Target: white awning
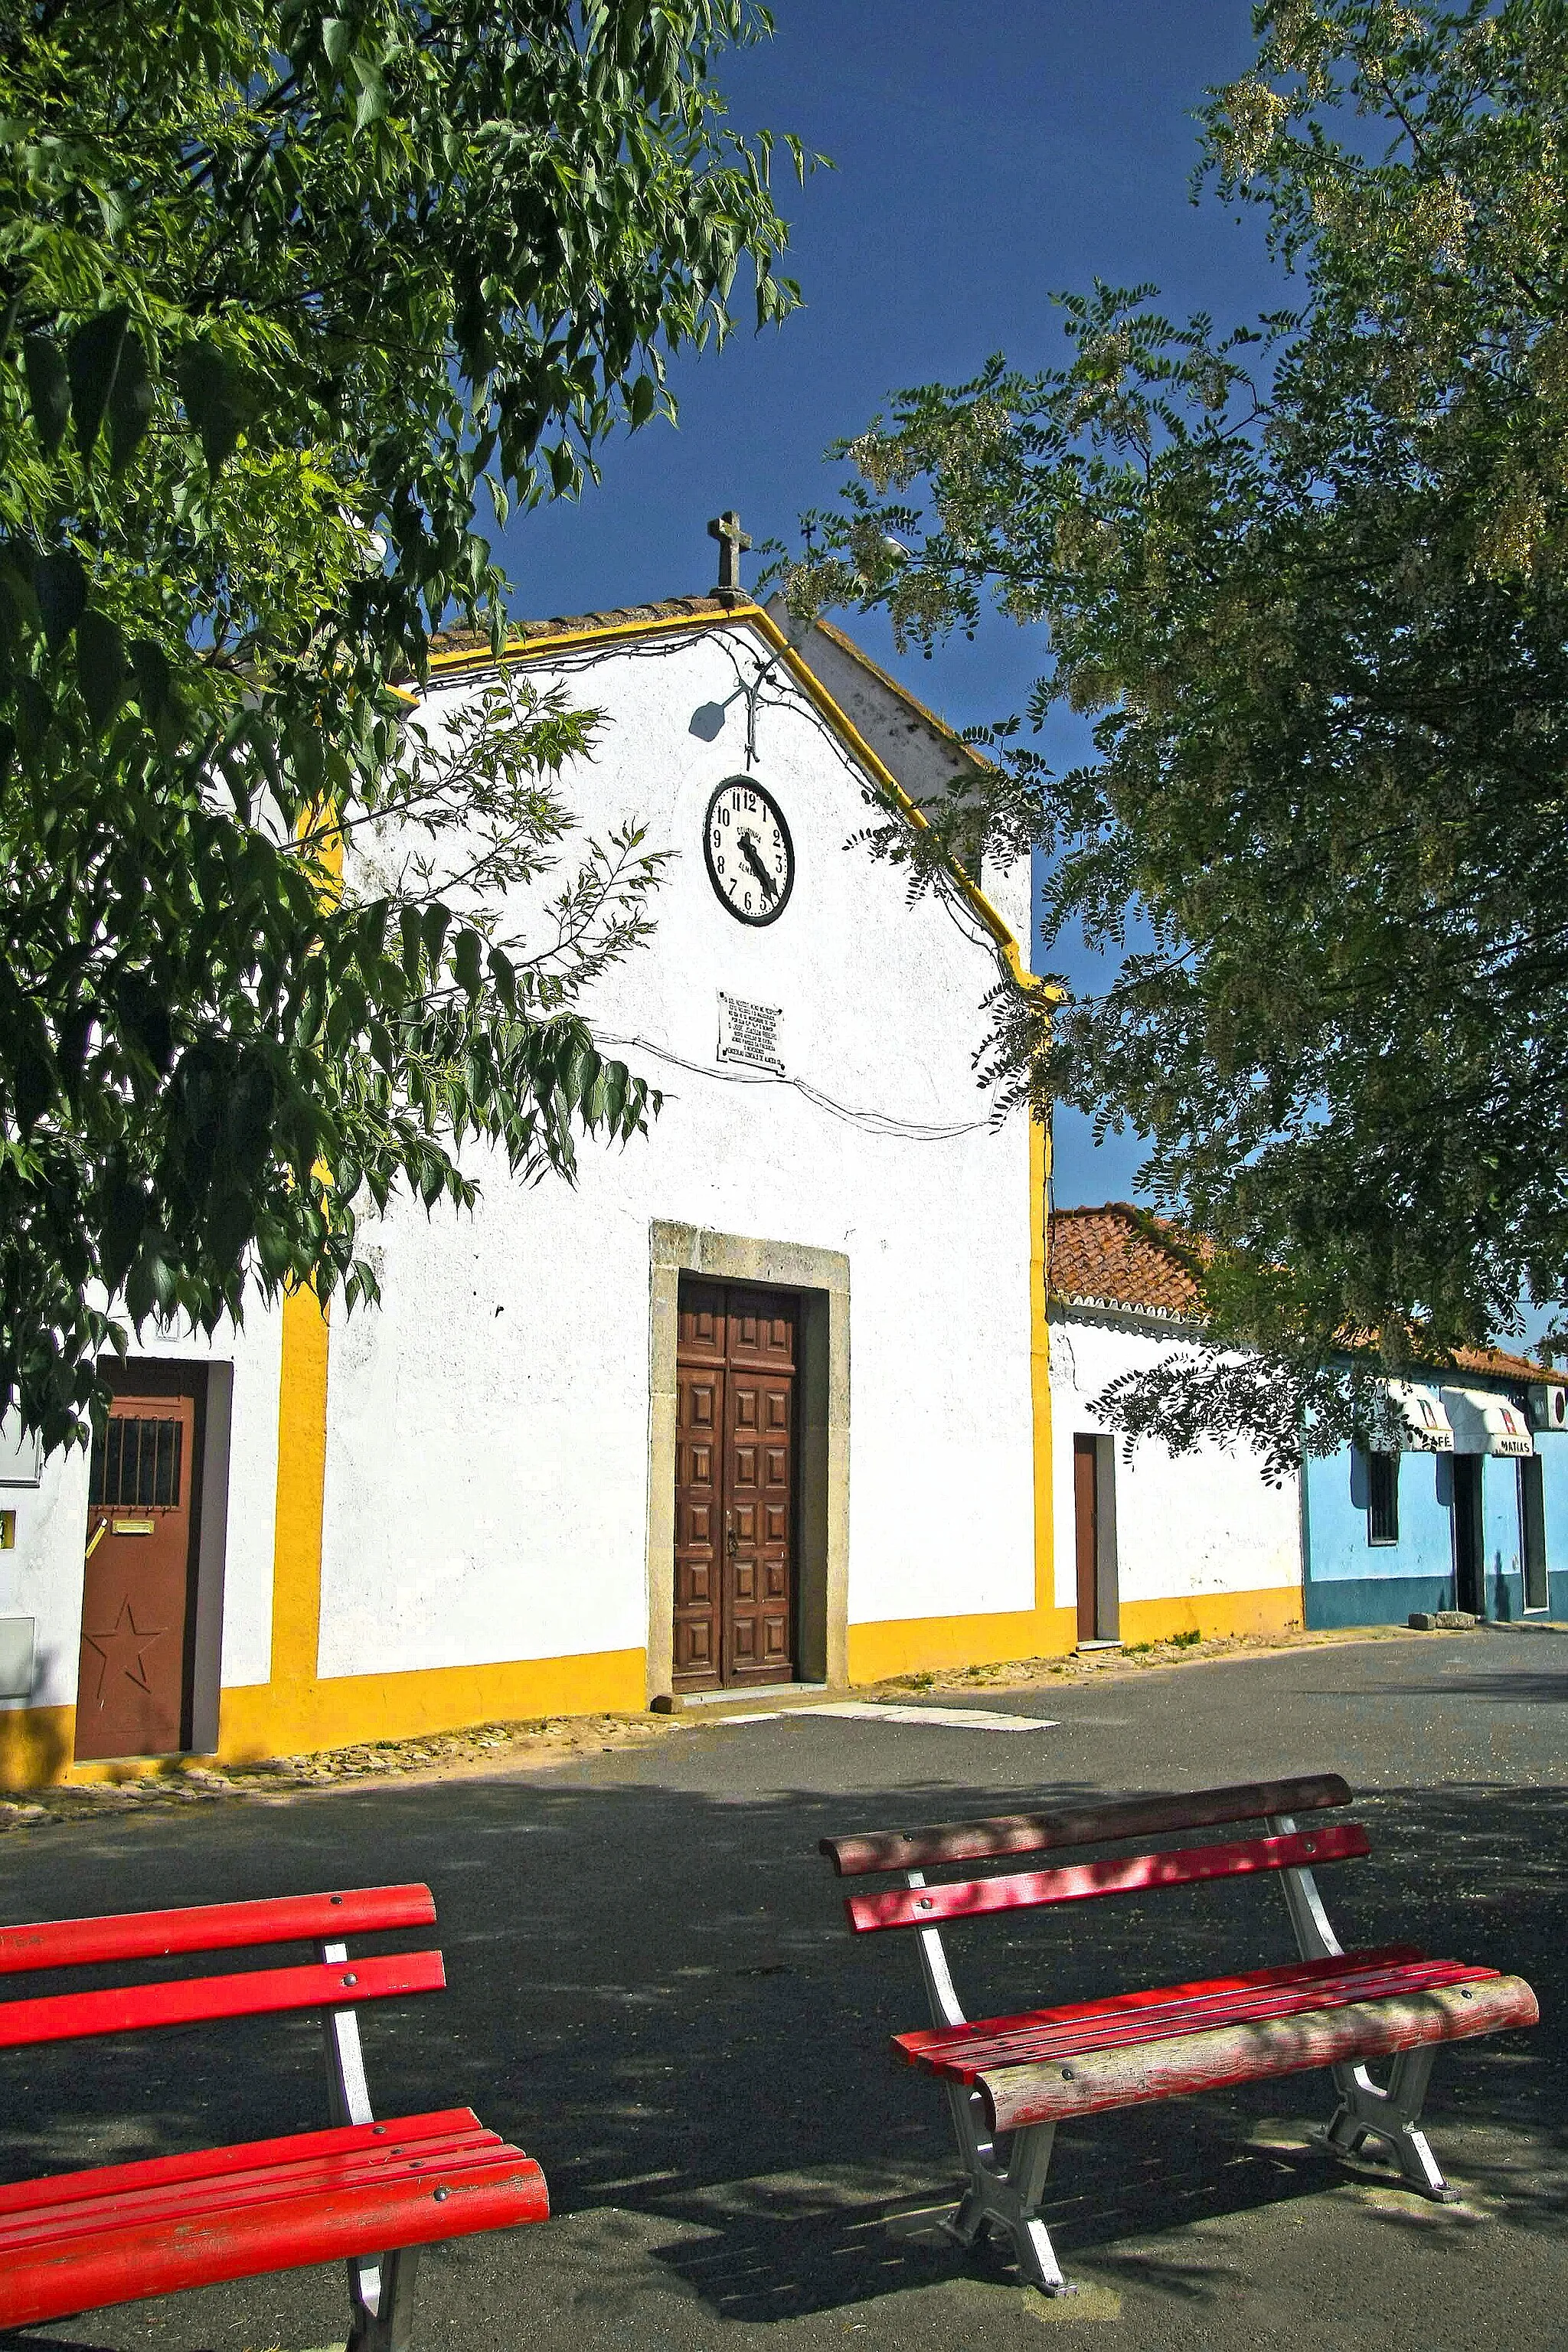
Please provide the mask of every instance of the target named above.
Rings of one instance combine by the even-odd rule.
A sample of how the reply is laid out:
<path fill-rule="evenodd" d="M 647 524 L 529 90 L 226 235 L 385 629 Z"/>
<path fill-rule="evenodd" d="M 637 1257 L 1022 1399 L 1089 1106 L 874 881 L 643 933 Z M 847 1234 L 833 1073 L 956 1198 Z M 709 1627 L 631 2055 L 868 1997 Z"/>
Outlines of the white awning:
<path fill-rule="evenodd" d="M 1454 1431 L 1455 1450 L 1463 1454 L 1517 1457 L 1532 1455 L 1535 1449 L 1527 1414 L 1507 1398 L 1491 1391 L 1445 1387 L 1441 1396 Z"/>
<path fill-rule="evenodd" d="M 1455 1435 L 1448 1416 L 1436 1389 L 1417 1383 L 1394 1381 L 1388 1383 L 1389 1397 L 1403 1417 L 1405 1426 L 1404 1444 L 1406 1450 L 1451 1453 L 1455 1450 Z"/>

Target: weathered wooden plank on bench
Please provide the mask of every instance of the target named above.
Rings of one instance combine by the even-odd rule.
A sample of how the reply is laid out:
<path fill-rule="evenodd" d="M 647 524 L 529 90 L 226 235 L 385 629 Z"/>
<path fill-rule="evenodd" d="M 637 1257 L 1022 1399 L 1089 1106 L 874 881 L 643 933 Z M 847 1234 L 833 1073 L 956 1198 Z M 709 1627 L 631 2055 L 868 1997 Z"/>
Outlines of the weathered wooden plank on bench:
<path fill-rule="evenodd" d="M 1318 1774 L 1183 1794 L 1162 1792 L 1111 1800 L 1097 1804 L 906 1831 L 858 1832 L 822 1838 L 818 1847 L 840 1876 L 931 1867 L 948 1864 L 1129 1839 L 1333 1808 L 1352 1802 L 1352 1792 L 1341 1775 Z"/>
<path fill-rule="evenodd" d="M 433 1925 L 437 1915 L 429 1887 L 408 1885 L 0 1927 L 0 1973 L 115 1962 L 292 1942 L 339 1941 L 352 1936 Z"/>
<path fill-rule="evenodd" d="M 1439 1985 L 1476 1982 L 1495 1976 L 1496 1970 L 1427 1958 L 1408 1947 L 1390 1954 L 1356 1956 L 1281 1969 L 1037 2013 L 1033 2019 L 997 2021 L 895 2036 L 891 2046 L 898 2056 L 938 2076 L 968 2084 L 997 2067 L 1069 2057 L 1085 2048 L 1114 2046 L 1168 2037 L 1213 2024 L 1299 2014 Z"/>
<path fill-rule="evenodd" d="M 1327 1824 L 1310 1832 L 1114 1858 L 1039 1873 L 1015 1873 L 912 1889 L 888 1889 L 846 1898 L 845 1908 L 851 1927 L 856 1933 L 935 1927 L 999 1912 L 1209 1882 L 1215 1879 L 1315 1865 L 1335 1860 L 1363 1858 L 1371 1851 L 1366 1833 L 1358 1824 Z"/>
<path fill-rule="evenodd" d="M 1005 2067 L 979 2074 L 976 2079 L 993 2129 L 1002 2132 L 1106 2110 L 1205 2092 L 1240 2083 L 1377 2058 L 1539 2021 L 1538 2005 L 1529 1986 L 1514 1976 L 1494 1976 L 1483 1981 L 1434 1986 L 1416 1994 L 1228 2026 L 1128 2046 L 1092 2048 L 1048 2064 Z"/>

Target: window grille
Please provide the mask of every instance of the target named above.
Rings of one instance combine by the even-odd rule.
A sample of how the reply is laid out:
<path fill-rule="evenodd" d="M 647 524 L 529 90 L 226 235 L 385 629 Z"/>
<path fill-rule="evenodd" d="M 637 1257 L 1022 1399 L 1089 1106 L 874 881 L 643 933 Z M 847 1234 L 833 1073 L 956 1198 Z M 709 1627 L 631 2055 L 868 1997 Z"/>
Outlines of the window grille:
<path fill-rule="evenodd" d="M 178 1507 L 181 1496 L 183 1429 L 180 1420 L 116 1416 L 93 1441 L 89 1504 L 113 1508 Z"/>
<path fill-rule="evenodd" d="M 1368 1541 L 1370 1545 L 1395 1545 L 1399 1538 L 1398 1514 L 1398 1454 L 1373 1452 L 1367 1454 L 1368 1478 Z"/>

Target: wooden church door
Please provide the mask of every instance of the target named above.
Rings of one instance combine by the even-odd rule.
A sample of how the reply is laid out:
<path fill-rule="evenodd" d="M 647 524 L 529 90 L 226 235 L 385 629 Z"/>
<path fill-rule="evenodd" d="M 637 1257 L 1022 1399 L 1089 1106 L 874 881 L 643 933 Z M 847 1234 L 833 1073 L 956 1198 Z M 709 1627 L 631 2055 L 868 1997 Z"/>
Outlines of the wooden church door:
<path fill-rule="evenodd" d="M 174 1754 L 189 1745 L 189 1681 L 205 1373 L 201 1367 L 144 1365 L 121 1371 L 108 1424 L 92 1448 L 75 1743 L 78 1760 Z"/>
<path fill-rule="evenodd" d="M 674 1681 L 678 1689 L 784 1682 L 795 1675 L 794 1517 L 797 1307 L 790 1294 L 681 1278 L 679 1303 L 676 1464 Z"/>

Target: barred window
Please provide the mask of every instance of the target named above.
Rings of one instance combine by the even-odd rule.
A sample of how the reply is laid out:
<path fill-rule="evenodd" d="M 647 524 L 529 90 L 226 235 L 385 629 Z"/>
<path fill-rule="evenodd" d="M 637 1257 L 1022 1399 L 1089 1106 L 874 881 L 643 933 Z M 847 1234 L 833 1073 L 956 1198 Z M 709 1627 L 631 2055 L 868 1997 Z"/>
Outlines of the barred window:
<path fill-rule="evenodd" d="M 114 1416 L 93 1443 L 89 1503 L 108 1507 L 178 1507 L 181 1496 L 183 1428 L 180 1420 Z"/>
<path fill-rule="evenodd" d="M 1370 1545 L 1394 1545 L 1398 1543 L 1398 1482 L 1399 1454 L 1373 1451 L 1367 1454 L 1368 1478 L 1368 1541 Z"/>

